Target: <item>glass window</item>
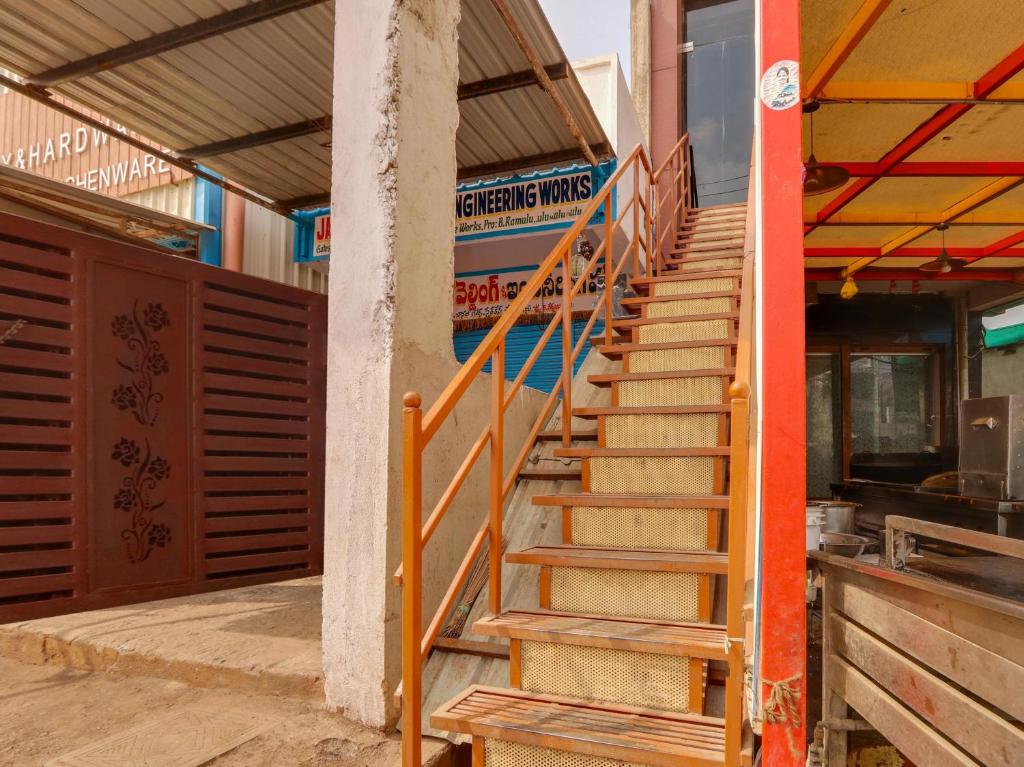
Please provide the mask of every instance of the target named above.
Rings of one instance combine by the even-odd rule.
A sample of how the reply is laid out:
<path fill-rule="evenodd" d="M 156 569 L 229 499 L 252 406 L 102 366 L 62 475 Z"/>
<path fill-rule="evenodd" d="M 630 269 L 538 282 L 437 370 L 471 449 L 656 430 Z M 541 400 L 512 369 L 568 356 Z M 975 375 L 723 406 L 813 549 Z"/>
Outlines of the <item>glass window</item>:
<path fill-rule="evenodd" d="M 924 451 L 932 442 L 935 424 L 935 412 L 932 401 L 932 367 L 929 355 L 872 354 L 852 356 L 850 385 L 851 407 L 851 449 L 853 453 L 889 454 L 894 453 L 918 453 Z"/>
<path fill-rule="evenodd" d="M 812 498 L 832 498 L 830 483 L 842 479 L 842 416 L 840 358 L 838 353 L 808 354 L 806 364 L 806 398 L 807 462 L 807 497 Z"/>

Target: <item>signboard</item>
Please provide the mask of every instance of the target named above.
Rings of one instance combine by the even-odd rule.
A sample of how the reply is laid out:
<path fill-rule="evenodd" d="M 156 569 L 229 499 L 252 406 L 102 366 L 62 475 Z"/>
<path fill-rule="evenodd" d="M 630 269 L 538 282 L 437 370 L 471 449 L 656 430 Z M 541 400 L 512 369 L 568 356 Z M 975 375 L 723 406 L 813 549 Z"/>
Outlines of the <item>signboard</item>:
<path fill-rule="evenodd" d="M 313 256 L 315 260 L 329 259 L 331 252 L 331 218 L 330 214 L 316 216 L 314 219 L 313 244 Z"/>
<path fill-rule="evenodd" d="M 548 231 L 568 228 L 582 213 L 615 168 L 615 159 L 596 166 L 580 166 L 533 173 L 528 175 L 459 185 L 456 192 L 456 213 L 455 236 L 456 242 Z M 591 224 L 602 223 L 603 210 L 592 218 Z"/>
<path fill-rule="evenodd" d="M 536 271 L 536 265 L 460 273 L 455 275 L 453 320 L 458 326 L 500 316 L 519 295 Z M 562 306 L 563 270 L 559 267 L 545 280 L 544 285 L 525 310 L 525 315 L 550 315 Z M 602 264 L 598 264 L 573 302 L 573 312 L 593 309 L 599 291 L 603 288 L 604 269 Z"/>

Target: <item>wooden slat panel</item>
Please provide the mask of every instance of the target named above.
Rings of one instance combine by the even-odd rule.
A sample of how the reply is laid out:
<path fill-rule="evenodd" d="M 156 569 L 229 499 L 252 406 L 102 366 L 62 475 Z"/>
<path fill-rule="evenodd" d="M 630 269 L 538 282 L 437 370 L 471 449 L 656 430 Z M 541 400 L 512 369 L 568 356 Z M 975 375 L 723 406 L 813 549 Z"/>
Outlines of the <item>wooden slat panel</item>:
<path fill-rule="evenodd" d="M 34 594 L 44 594 L 48 592 L 69 591 L 74 588 L 74 574 L 56 574 L 50 575 L 10 578 L 6 579 L 0 577 L 0 598 L 5 598 L 19 596 L 26 596 Z"/>
<path fill-rule="evenodd" d="M 71 542 L 75 535 L 75 525 L 25 525 L 27 526 L 9 527 L 3 528 L 2 540 L 4 546 L 17 546 Z"/>
<path fill-rule="evenodd" d="M 308 472 L 311 468 L 309 460 L 305 458 L 277 458 L 238 456 L 206 456 L 201 463 L 206 471 L 234 471 L 287 472 Z"/>
<path fill-rule="evenodd" d="M 203 366 L 204 370 L 218 369 L 241 373 L 248 373 L 308 381 L 310 372 L 309 367 L 305 364 L 292 364 L 258 359 L 244 356 L 204 351 L 199 355 L 199 364 Z M 278 383 L 274 381 L 271 385 Z"/>
<path fill-rule="evenodd" d="M 299 454 L 308 457 L 311 447 L 308 438 L 303 434 L 300 439 L 284 435 L 275 438 L 269 437 L 262 437 L 223 435 L 205 435 L 202 440 L 202 445 L 204 450 L 240 452 L 269 452 Z"/>
<path fill-rule="evenodd" d="M 282 320 L 307 326 L 310 320 L 310 313 L 307 307 L 300 308 L 267 301 L 263 301 L 232 293 L 216 290 L 211 283 L 205 283 L 202 292 L 202 300 L 205 305 L 223 307 L 260 316 L 269 319 Z"/>
<path fill-rule="evenodd" d="M 30 477 L 0 476 L 0 495 L 45 495 L 70 494 L 73 486 L 72 480 L 66 477 L 42 477 L 36 476 Z"/>
<path fill-rule="evenodd" d="M 3 441 L 7 443 L 20 444 L 59 445 L 70 445 L 73 431 L 69 428 L 48 426 L 18 425 L 4 424 L 0 427 Z"/>
<path fill-rule="evenodd" d="M 215 417 L 209 411 L 224 411 L 255 414 L 307 417 L 310 411 L 309 403 L 284 400 L 268 400 L 264 398 L 225 394 L 207 394 L 203 397 L 202 405 L 207 414 L 205 418 Z"/>
<path fill-rule="evenodd" d="M 938 731 L 990 767 L 1007 767 L 1018 764 L 1017 758 L 1024 752 L 1024 734 L 1004 719 L 853 623 L 834 614 L 829 627 L 833 649 L 857 668 L 935 727 Z"/>
<path fill-rule="evenodd" d="M 309 543 L 309 535 L 306 530 L 297 532 L 230 536 L 213 538 L 207 538 L 204 542 L 204 550 L 207 554 L 216 553 L 240 552 L 298 546 L 308 547 Z"/>
<path fill-rule="evenodd" d="M 245 416 L 219 415 L 206 415 L 202 418 L 204 431 L 218 431 L 275 434 L 300 436 L 306 439 L 311 429 L 310 425 L 307 420 L 264 418 Z"/>
<path fill-rule="evenodd" d="M 16 571 L 56 567 L 68 567 L 74 565 L 79 553 L 74 548 L 63 548 L 61 549 L 54 549 L 32 550 L 20 552 L 0 552 L 0 573 Z"/>
<path fill-rule="evenodd" d="M 311 518 L 308 512 L 286 514 L 261 514 L 248 516 L 215 517 L 206 519 L 205 526 L 208 533 L 233 532 L 238 532 L 258 530 L 270 530 L 286 528 L 308 527 Z"/>
<path fill-rule="evenodd" d="M 1024 688 L 1024 668 L 1011 660 L 974 643 L 899 606 L 874 593 L 841 579 L 838 575 L 828 578 L 829 598 L 834 608 L 910 656 L 930 667 L 1019 720 L 1024 721 L 1024 701 L 1018 691 Z M 988 625 L 994 630 L 996 620 L 994 616 Z"/>
<path fill-rule="evenodd" d="M 202 385 L 204 389 L 211 389 L 243 392 L 268 395 L 272 397 L 280 397 L 284 396 L 308 400 L 311 394 L 311 387 L 307 384 L 301 384 L 251 378 L 213 373 L 203 373 L 202 378 Z M 258 409 L 258 403 L 254 401 L 253 405 L 254 409 Z"/>
<path fill-rule="evenodd" d="M 203 333 L 201 344 L 206 347 L 218 347 L 274 356 L 299 361 L 309 361 L 311 354 L 308 347 L 282 341 L 274 341 L 259 339 L 220 331 L 208 330 Z"/>
<path fill-rule="evenodd" d="M 224 311 L 218 311 L 215 307 L 209 306 L 204 309 L 203 319 L 204 327 L 209 329 L 218 328 L 235 331 L 242 333 L 262 336 L 307 344 L 309 340 L 309 331 L 305 328 L 282 324 L 274 320 L 267 320 L 241 316 Z"/>
<path fill-rule="evenodd" d="M 74 410 L 70 403 L 14 398 L 7 398 L 0 395 L 0 418 L 10 418 L 33 419 L 52 421 L 72 421 Z M 0 442 L 6 441 L 1 426 L 0 428 Z"/>
<path fill-rule="evenodd" d="M 70 324 L 72 316 L 72 311 L 69 305 L 31 299 L 4 293 L 0 293 L 0 312 L 27 319 L 31 318 Z"/>
<path fill-rule="evenodd" d="M 73 260 L 68 254 L 56 253 L 52 251 L 40 248 L 32 248 L 0 239 L 0 260 L 16 263 L 33 268 L 42 269 L 58 273 L 70 274 L 73 268 Z"/>
<path fill-rule="evenodd" d="M 932 767 L 982 767 L 979 763 L 958 749 L 951 743 L 889 695 L 886 690 L 871 681 L 868 677 L 840 658 L 833 656 L 825 659 L 834 690 L 881 733 L 886 739 L 917 765 Z"/>
<path fill-rule="evenodd" d="M 200 480 L 201 489 L 207 492 L 228 491 L 244 494 L 257 491 L 274 490 L 306 490 L 309 486 L 309 479 L 303 476 L 293 477 L 230 477 L 205 477 Z"/>
<path fill-rule="evenodd" d="M 0 391 L 4 391 L 52 396 L 70 397 L 73 389 L 73 384 L 70 379 L 19 373 L 14 373 L 0 370 Z M 0 364 L 4 364 L 1 359 Z"/>
<path fill-rule="evenodd" d="M 65 373 L 70 373 L 73 368 L 73 359 L 71 355 L 30 349 L 22 349 L 7 345 L 0 347 L 0 365 L 44 370 Z"/>
<path fill-rule="evenodd" d="M 208 513 L 226 512 L 262 511 L 284 509 L 306 509 L 310 503 L 309 496 L 305 493 L 293 494 L 289 493 L 285 495 L 271 495 L 215 496 L 202 499 L 201 506 Z"/>
<path fill-rule="evenodd" d="M 71 501 L 48 501 L 18 500 L 16 501 L 0 501 L 0 522 L 27 521 L 46 519 L 72 518 L 77 512 Z"/>
<path fill-rule="evenodd" d="M 70 298 L 72 294 L 72 284 L 70 280 L 57 278 L 35 273 L 3 267 L 2 263 L 4 256 L 2 247 L 0 247 L 0 285 L 16 286 L 20 290 L 62 298 Z"/>
<path fill-rule="evenodd" d="M 73 346 L 74 334 L 70 329 L 58 328 L 31 322 L 26 322 L 11 339 L 14 341 L 60 347 L 69 349 Z M 0 333 L 5 331 L 11 326 L 12 320 L 2 319 L 0 323 Z"/>
<path fill-rule="evenodd" d="M 20 450 L 6 450 L 0 449 L 0 469 L 45 469 L 62 470 L 74 468 L 76 460 L 67 452 L 30 451 Z M 0 423 L 0 439 L 2 439 L 4 426 Z"/>
<path fill-rule="evenodd" d="M 215 574 L 246 570 L 250 570 L 291 565 L 299 565 L 309 563 L 312 558 L 311 553 L 307 550 L 302 551 L 292 551 L 269 554 L 258 554 L 228 557 L 219 557 L 206 560 L 205 569 L 208 574 Z"/>

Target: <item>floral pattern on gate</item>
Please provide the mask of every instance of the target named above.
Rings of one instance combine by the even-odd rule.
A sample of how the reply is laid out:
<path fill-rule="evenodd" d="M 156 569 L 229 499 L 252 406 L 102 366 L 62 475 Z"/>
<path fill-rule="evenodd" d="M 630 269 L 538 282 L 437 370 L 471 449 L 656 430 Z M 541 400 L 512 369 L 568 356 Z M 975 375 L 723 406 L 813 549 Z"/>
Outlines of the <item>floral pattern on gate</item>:
<path fill-rule="evenodd" d="M 145 561 L 156 547 L 165 547 L 173 539 L 169 526 L 155 520 L 155 514 L 165 505 L 166 500 L 155 500 L 153 496 L 160 483 L 170 477 L 171 467 L 164 457 L 153 456 L 148 438 L 142 448 L 133 440 L 122 438 L 114 446 L 111 458 L 130 470 L 121 481 L 121 487 L 114 496 L 113 503 L 115 509 L 130 515 L 130 520 L 121 534 L 126 546 L 130 561 L 134 563 Z"/>
<path fill-rule="evenodd" d="M 170 325 L 170 317 L 161 303 L 149 303 L 140 315 L 138 301 L 136 301 L 130 314 L 118 314 L 112 321 L 112 334 L 123 341 L 132 354 L 128 362 L 118 356 L 117 364 L 130 374 L 130 385 L 118 385 L 113 391 L 111 402 L 121 410 L 131 411 L 140 424 L 151 426 L 155 424 L 159 414 L 159 406 L 164 396 L 155 389 L 155 379 L 170 372 L 169 363 L 154 335 Z"/>

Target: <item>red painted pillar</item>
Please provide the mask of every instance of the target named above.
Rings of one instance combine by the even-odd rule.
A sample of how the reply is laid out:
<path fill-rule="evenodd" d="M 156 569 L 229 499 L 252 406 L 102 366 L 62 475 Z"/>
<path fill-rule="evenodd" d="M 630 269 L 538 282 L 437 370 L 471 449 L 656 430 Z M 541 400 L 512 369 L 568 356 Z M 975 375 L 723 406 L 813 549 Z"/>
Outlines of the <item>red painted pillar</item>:
<path fill-rule="evenodd" d="M 651 72 L 650 93 L 651 155 L 656 165 L 660 165 L 675 146 L 681 136 L 682 82 L 682 73 L 680 48 L 682 31 L 681 0 L 651 0 L 650 42 L 651 46 L 650 62 Z"/>
<path fill-rule="evenodd" d="M 790 717 L 785 703 L 775 709 L 785 722 L 763 725 L 763 764 L 772 767 L 803 767 L 805 760 L 806 649 L 804 520 L 806 499 L 805 354 L 801 154 L 801 112 L 799 100 L 799 72 L 788 62 L 799 62 L 800 27 L 799 0 L 758 0 L 760 31 L 759 75 L 769 77 L 769 98 L 764 98 L 759 81 L 762 263 L 762 472 L 761 689 L 765 707 L 772 707 L 772 694 L 795 693 L 799 717 Z M 783 94 L 780 78 L 784 67 L 797 87 Z"/>

